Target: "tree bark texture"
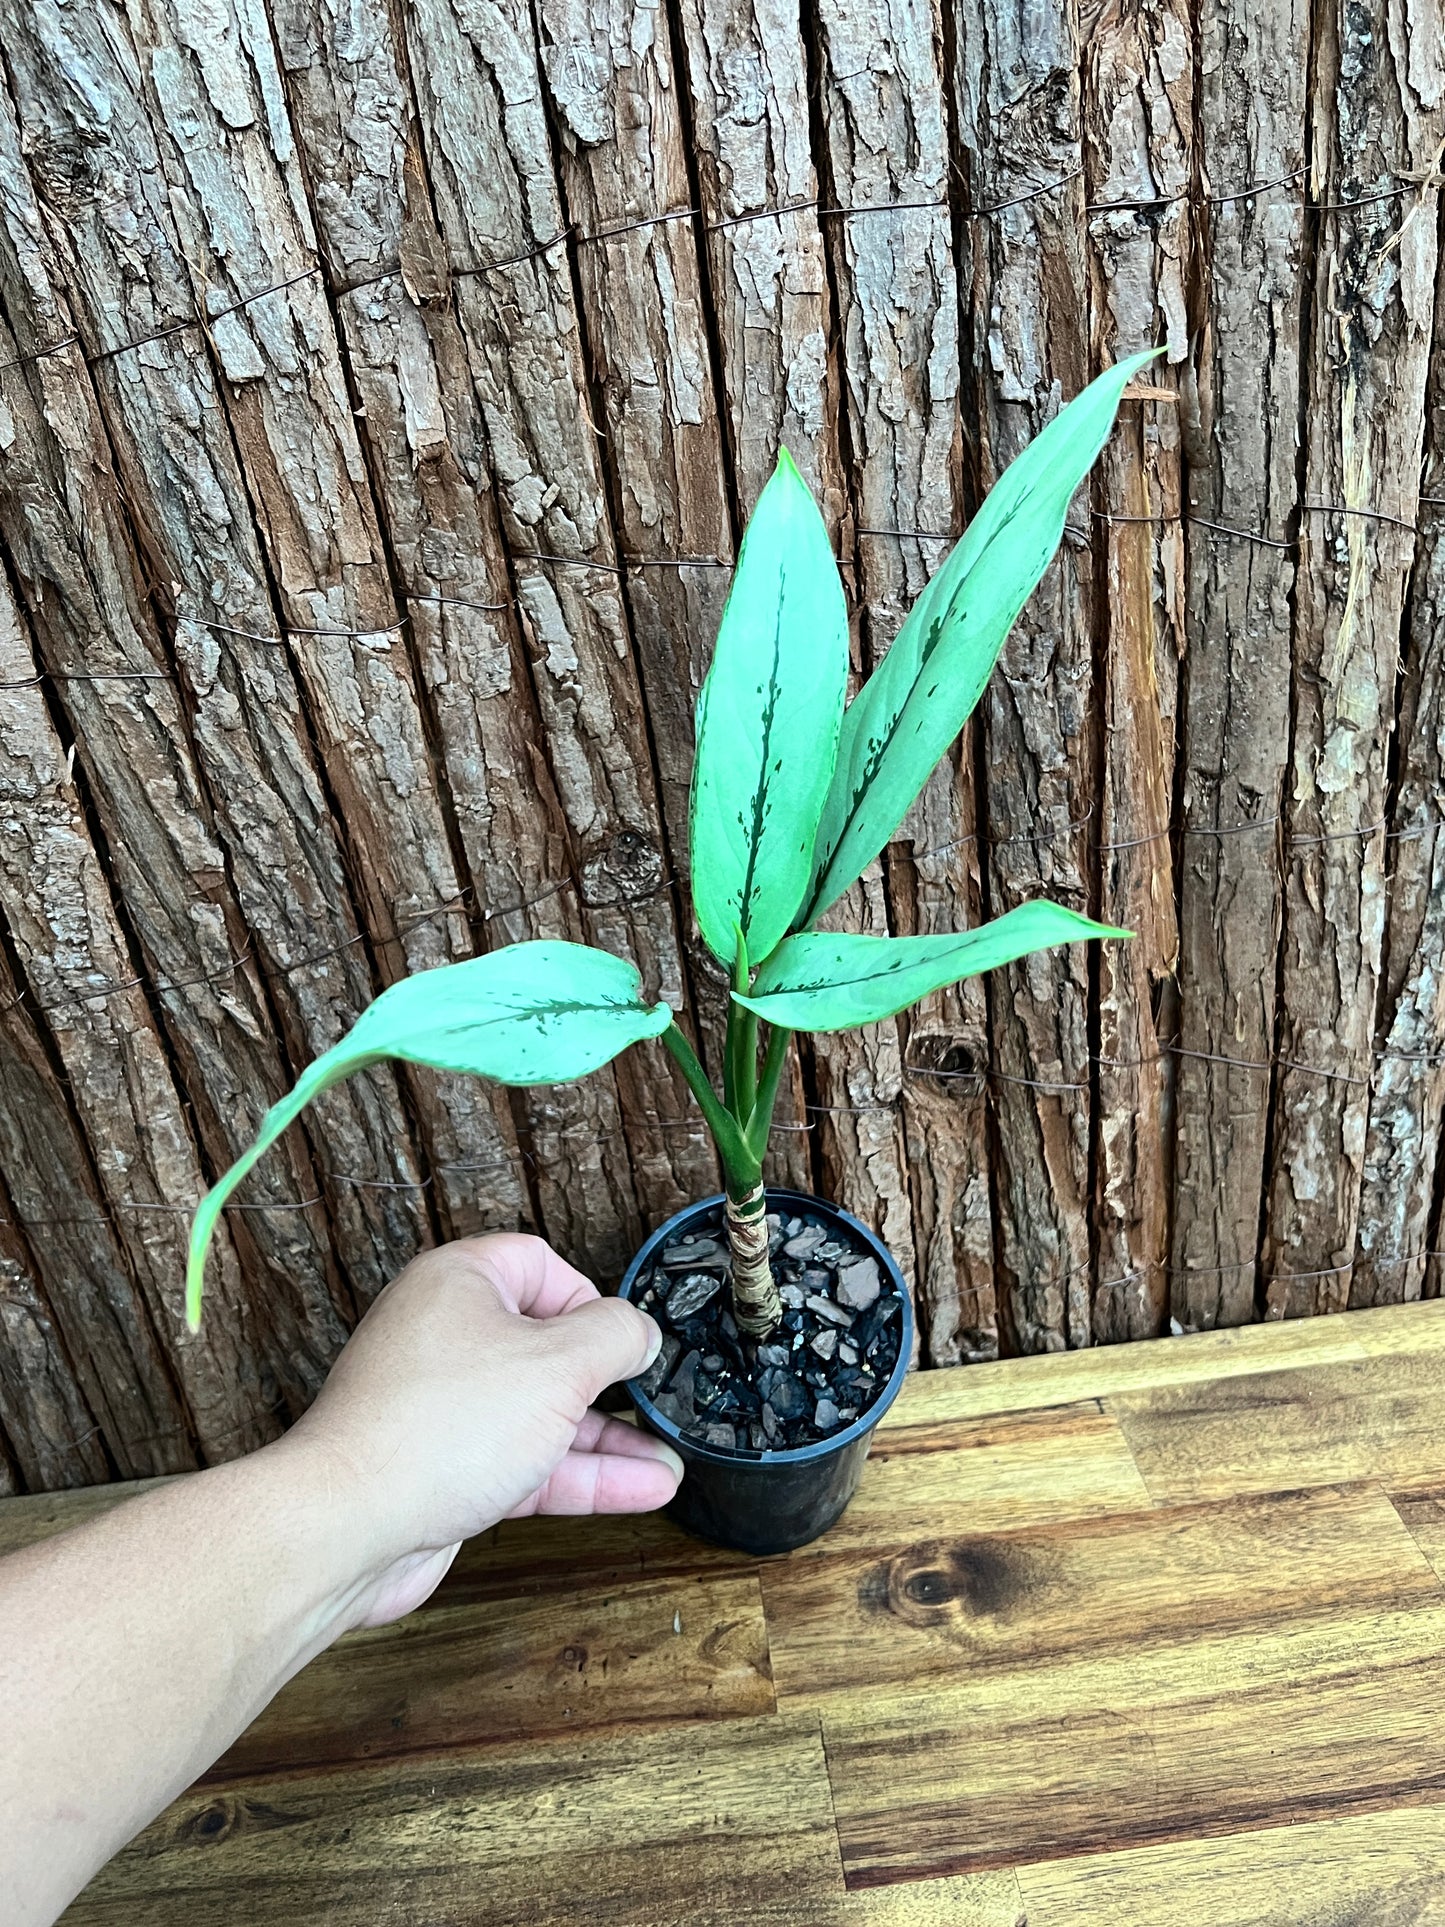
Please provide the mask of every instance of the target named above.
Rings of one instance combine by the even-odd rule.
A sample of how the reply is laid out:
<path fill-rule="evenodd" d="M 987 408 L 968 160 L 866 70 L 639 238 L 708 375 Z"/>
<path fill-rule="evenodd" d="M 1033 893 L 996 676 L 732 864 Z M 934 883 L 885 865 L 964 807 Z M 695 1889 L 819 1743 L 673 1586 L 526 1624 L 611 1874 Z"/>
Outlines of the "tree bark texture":
<path fill-rule="evenodd" d="M 490 1226 L 536 1225 L 580 1266 L 614 1279 L 645 1229 L 718 1185 L 711 1142 L 668 1055 L 642 1047 L 581 1084 L 520 1092 L 380 1066 L 326 1094 L 246 1182 L 216 1241 L 203 1334 L 184 1330 L 179 1293 L 189 1212 L 275 1099 L 398 976 L 534 936 L 588 941 L 632 957 L 718 1066 L 728 987 L 691 921 L 687 869 L 693 714 L 746 516 L 786 445 L 817 493 L 845 575 L 859 676 L 885 657 L 912 602 L 999 473 L 1095 372 L 1134 349 L 1158 345 L 962 740 L 833 922 L 886 935 L 948 931 L 1045 894 L 1133 929 L 1134 942 L 1030 958 L 865 1031 L 803 1041 L 784 1080 L 770 1178 L 831 1193 L 886 1236 L 915 1285 L 924 1360 L 939 1365 L 1438 1293 L 1445 1068 L 1445 678 L 1445 307 L 1437 241 L 1445 72 L 1440 0 L 1200 0 L 881 0 L 387 0 L 108 0 L 62 9 L 0 3 L 0 1492 L 172 1471 L 254 1447 L 304 1408 L 358 1312 L 421 1244 Z"/>

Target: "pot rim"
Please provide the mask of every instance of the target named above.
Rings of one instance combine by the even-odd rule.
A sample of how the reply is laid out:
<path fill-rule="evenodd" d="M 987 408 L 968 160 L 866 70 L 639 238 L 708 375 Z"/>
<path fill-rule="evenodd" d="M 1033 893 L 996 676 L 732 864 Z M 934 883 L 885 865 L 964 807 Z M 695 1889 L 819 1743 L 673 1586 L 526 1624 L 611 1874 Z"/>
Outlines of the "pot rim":
<path fill-rule="evenodd" d="M 626 1392 L 652 1429 L 678 1448 L 684 1457 L 728 1468 L 788 1466 L 810 1463 L 842 1450 L 874 1429 L 895 1401 L 909 1370 L 914 1320 L 911 1296 L 900 1268 L 884 1241 L 861 1221 L 831 1200 L 781 1186 L 766 1186 L 767 1208 L 784 1201 L 811 1209 L 822 1208 L 843 1224 L 877 1259 L 902 1301 L 902 1325 L 898 1355 L 892 1372 L 870 1407 L 846 1428 L 810 1444 L 774 1450 L 732 1449 L 709 1445 L 685 1433 L 656 1408 L 635 1377 L 624 1381 Z M 718 1193 L 689 1205 L 665 1221 L 647 1239 L 630 1262 L 617 1294 L 630 1302 L 638 1278 L 659 1247 L 672 1240 L 700 1214 L 725 1204 L 725 1194 Z"/>

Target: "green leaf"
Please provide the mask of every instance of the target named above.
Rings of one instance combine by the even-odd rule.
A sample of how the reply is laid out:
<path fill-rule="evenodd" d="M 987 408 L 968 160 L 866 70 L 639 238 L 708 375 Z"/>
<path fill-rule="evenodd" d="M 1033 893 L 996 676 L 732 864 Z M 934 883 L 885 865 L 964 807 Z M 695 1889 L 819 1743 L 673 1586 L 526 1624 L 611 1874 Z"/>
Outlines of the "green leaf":
<path fill-rule="evenodd" d="M 1025 904 L 973 931 L 955 935 L 897 938 L 842 934 L 806 933 L 789 937 L 759 971 L 751 995 L 734 994 L 735 1000 L 771 1024 L 818 1032 L 843 1030 L 891 1017 L 933 991 L 1049 946 L 1100 937 L 1127 938 L 1131 933 L 1096 923 L 1062 906 L 1041 900 Z"/>
<path fill-rule="evenodd" d="M 311 1099 L 353 1072 L 385 1058 L 399 1059 L 447 1071 L 479 1074 L 513 1086 L 571 1081 L 605 1064 L 633 1042 L 663 1034 L 672 1020 L 667 1004 L 646 1005 L 638 972 L 629 962 L 604 952 L 559 940 L 519 943 L 488 955 L 408 977 L 379 995 L 338 1044 L 307 1068 L 293 1090 L 265 1113 L 255 1143 L 202 1200 L 192 1227 L 187 1278 L 187 1317 L 192 1329 L 198 1329 L 205 1255 L 217 1219 L 230 1193 Z"/>
<path fill-rule="evenodd" d="M 692 891 L 699 925 L 714 956 L 732 966 L 740 927 L 751 958 L 764 958 L 785 934 L 810 883 L 818 821 L 833 773 L 849 668 L 847 615 L 841 582 L 821 514 L 785 449 L 750 518 L 718 635 L 714 658 L 699 699 L 690 821 Z"/>
<path fill-rule="evenodd" d="M 1159 350 L 1126 359 L 1093 382 L 1035 437 L 998 480 L 967 530 L 916 602 L 893 645 L 845 713 L 835 770 L 816 841 L 812 887 L 794 927 L 807 927 L 847 890 L 888 841 L 975 706 L 1009 631 L 1056 550 L 1071 498 L 1107 439 L 1125 385 Z"/>

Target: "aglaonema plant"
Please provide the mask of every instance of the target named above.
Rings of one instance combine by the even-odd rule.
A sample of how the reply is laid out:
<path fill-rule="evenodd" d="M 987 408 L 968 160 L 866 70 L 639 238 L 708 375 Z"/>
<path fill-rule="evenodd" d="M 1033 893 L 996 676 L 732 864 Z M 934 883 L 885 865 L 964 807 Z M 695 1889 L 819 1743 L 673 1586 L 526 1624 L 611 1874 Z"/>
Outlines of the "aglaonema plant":
<path fill-rule="evenodd" d="M 187 1320 L 198 1329 L 205 1255 L 218 1216 L 238 1183 L 313 1097 L 365 1066 L 390 1058 L 524 1086 L 573 1080 L 602 1066 L 630 1045 L 658 1038 L 678 1064 L 713 1134 L 725 1179 L 733 1313 L 740 1330 L 762 1339 L 778 1322 L 762 1171 L 790 1034 L 846 1030 L 892 1017 L 931 992 L 1048 946 L 1123 934 L 1047 900 L 1029 902 L 971 932 L 903 938 L 822 932 L 817 923 L 883 850 L 975 706 L 1010 628 L 1056 550 L 1069 501 L 1106 440 L 1126 384 L 1151 355 L 1120 362 L 1069 403 L 1008 468 L 915 604 L 888 653 L 848 704 L 849 642 L 844 592 L 820 512 L 786 450 L 751 514 L 698 709 L 690 815 L 690 878 L 697 925 L 732 983 L 720 1091 L 664 1003 L 649 1004 L 632 962 L 570 941 L 531 941 L 408 978 L 387 989 L 265 1116 L 255 1142 L 205 1197 L 193 1221 L 187 1281 Z"/>

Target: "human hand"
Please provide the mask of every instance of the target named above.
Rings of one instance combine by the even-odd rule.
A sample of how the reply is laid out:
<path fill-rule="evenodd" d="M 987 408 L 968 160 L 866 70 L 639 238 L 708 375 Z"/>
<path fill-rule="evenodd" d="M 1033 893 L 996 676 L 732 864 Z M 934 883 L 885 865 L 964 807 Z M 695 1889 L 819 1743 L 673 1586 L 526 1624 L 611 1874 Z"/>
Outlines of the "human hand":
<path fill-rule="evenodd" d="M 353 1626 L 385 1624 L 423 1602 L 444 1574 L 463 1540 L 507 1517 L 536 1513 L 638 1512 L 667 1504 L 681 1476 L 682 1463 L 665 1443 L 590 1408 L 605 1385 L 640 1372 L 656 1354 L 661 1337 L 652 1319 L 622 1300 L 608 1299 L 537 1237 L 503 1234 L 465 1240 L 423 1253 L 378 1297 L 347 1344 L 311 1410 L 272 1451 L 306 1455 L 343 1503 L 340 1515 L 363 1532 L 364 1577 L 352 1594 L 346 1620 Z"/>

